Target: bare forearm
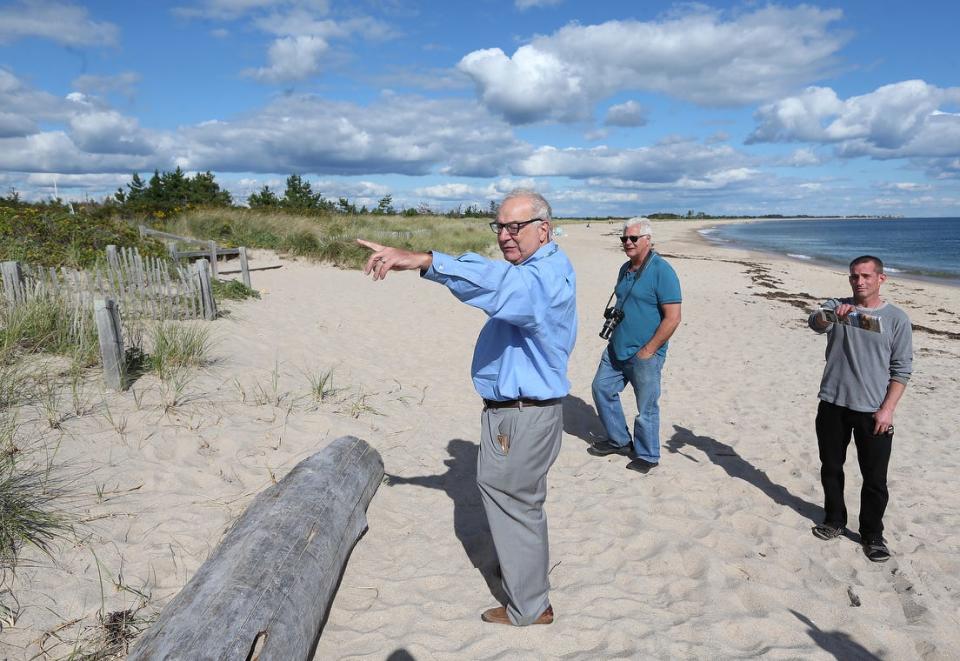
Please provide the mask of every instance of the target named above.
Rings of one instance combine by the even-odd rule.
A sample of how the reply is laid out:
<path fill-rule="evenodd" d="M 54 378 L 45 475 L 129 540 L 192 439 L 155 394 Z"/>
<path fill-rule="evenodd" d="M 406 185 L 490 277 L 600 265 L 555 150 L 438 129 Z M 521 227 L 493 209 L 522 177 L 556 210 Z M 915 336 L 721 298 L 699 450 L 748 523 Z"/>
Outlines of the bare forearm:
<path fill-rule="evenodd" d="M 891 380 L 888 385 L 885 397 L 880 407 L 881 410 L 889 411 L 891 415 L 895 411 L 896 407 L 906 388 L 906 384 L 897 381 Z"/>

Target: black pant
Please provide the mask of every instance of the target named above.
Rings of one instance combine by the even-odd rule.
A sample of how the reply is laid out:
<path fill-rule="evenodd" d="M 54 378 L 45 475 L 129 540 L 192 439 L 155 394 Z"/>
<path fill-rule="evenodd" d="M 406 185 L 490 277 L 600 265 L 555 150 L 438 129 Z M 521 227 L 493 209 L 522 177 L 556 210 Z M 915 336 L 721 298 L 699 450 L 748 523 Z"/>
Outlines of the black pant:
<path fill-rule="evenodd" d="M 866 541 L 881 537 L 883 530 L 882 519 L 889 499 L 887 487 L 887 472 L 892 446 L 893 433 L 874 435 L 874 421 L 872 413 L 859 412 L 820 400 L 816 421 L 816 427 L 821 465 L 821 477 L 824 493 L 825 524 L 841 528 L 847 524 L 847 513 L 844 501 L 844 477 L 843 466 L 852 431 L 863 481 L 860 512 L 860 536 Z"/>

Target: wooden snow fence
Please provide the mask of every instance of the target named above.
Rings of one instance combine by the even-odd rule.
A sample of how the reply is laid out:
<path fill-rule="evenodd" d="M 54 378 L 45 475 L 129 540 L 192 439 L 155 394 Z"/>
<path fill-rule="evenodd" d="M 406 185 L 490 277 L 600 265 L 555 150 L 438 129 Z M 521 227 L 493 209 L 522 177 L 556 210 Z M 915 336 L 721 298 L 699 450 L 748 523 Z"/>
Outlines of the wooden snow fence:
<path fill-rule="evenodd" d="M 132 661 L 187 660 L 229 660 L 292 661 L 311 658 L 349 554 L 367 526 L 365 512 L 384 475 L 381 456 L 363 440 L 345 435 L 303 461 L 276 484 L 259 493 L 185 587 L 169 602 L 151 628 L 141 637 L 127 658 Z"/>
<path fill-rule="evenodd" d="M 46 268 L 18 262 L 4 262 L 0 268 L 0 276 L 3 280 L 3 293 L 7 305 L 15 306 L 31 298 L 47 296 L 60 298 L 77 307 L 92 309 L 96 299 L 110 299 L 116 302 L 123 316 L 160 319 L 179 319 L 208 318 L 204 307 L 201 278 L 197 276 L 197 271 L 177 266 L 171 266 L 163 260 L 150 257 L 142 257 L 136 249 L 107 246 L 106 261 L 88 270 Z"/>
<path fill-rule="evenodd" d="M 240 261 L 240 271 L 243 282 L 247 287 L 251 287 L 248 259 L 245 247 L 233 248 L 218 247 L 214 240 L 203 240 L 186 237 L 151 229 L 144 225 L 139 225 L 139 232 L 142 237 L 152 237 L 163 240 L 167 245 L 169 256 L 176 262 L 181 260 L 208 259 L 214 280 L 218 278 L 220 273 L 219 262 L 220 257 L 238 256 Z"/>

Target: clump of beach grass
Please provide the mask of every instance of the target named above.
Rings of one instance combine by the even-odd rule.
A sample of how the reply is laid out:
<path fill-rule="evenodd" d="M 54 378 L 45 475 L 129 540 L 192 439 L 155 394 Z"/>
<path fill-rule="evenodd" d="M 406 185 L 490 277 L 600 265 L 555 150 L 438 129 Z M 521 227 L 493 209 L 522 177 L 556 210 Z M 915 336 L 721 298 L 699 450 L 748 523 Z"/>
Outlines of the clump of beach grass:
<path fill-rule="evenodd" d="M 213 343 L 210 330 L 203 325 L 192 323 L 178 323 L 170 321 L 162 321 L 149 328 L 150 350 L 142 359 L 147 369 L 155 373 L 162 380 L 169 380 L 185 368 L 203 366 L 209 363 Z"/>
<path fill-rule="evenodd" d="M 69 356 L 77 365 L 88 366 L 95 364 L 98 359 L 98 340 L 92 310 L 84 306 L 76 305 L 64 297 L 52 292 L 43 292 L 30 297 L 14 306 L 6 305 L 0 306 L 0 355 L 9 357 L 17 354 L 41 352 Z"/>
<path fill-rule="evenodd" d="M 16 426 L 9 421 L 5 423 L 0 422 L 0 434 L 9 436 L 4 442 L 4 451 L 0 459 L 0 573 L 12 572 L 17 567 L 22 549 L 30 546 L 51 557 L 51 546 L 56 540 L 65 538 L 71 529 L 70 518 L 60 510 L 56 503 L 65 493 L 64 482 L 52 476 L 52 466 L 45 462 L 32 463 L 27 459 L 21 458 L 25 451 L 18 446 L 15 438 Z"/>
<path fill-rule="evenodd" d="M 334 387 L 333 376 L 333 369 L 326 370 L 316 370 L 305 373 L 310 386 L 309 391 L 310 396 L 317 402 L 323 402 L 337 393 L 338 389 Z"/>

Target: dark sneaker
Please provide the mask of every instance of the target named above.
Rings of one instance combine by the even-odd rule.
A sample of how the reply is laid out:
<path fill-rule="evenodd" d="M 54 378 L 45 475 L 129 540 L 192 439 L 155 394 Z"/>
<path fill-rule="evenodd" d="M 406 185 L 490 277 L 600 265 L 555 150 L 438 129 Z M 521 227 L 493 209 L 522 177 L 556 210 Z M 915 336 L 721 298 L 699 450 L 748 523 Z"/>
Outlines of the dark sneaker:
<path fill-rule="evenodd" d="M 891 556 L 890 552 L 885 543 L 884 539 L 882 537 L 863 541 L 863 550 L 868 559 L 874 562 L 886 562 Z"/>
<path fill-rule="evenodd" d="M 595 442 L 592 446 L 586 449 L 588 453 L 594 456 L 605 456 L 613 454 L 617 454 L 625 456 L 629 456 L 631 452 L 631 446 L 619 446 L 607 440 Z"/>
<path fill-rule="evenodd" d="M 842 526 L 837 527 L 826 523 L 816 525 L 812 529 L 812 534 L 816 537 L 822 540 L 831 540 L 837 538 L 843 534 L 844 530 Z"/>
<path fill-rule="evenodd" d="M 626 468 L 640 473 L 645 474 L 654 468 L 658 466 L 658 463 L 653 463 L 638 457 L 634 459 L 629 463 L 627 464 Z"/>

